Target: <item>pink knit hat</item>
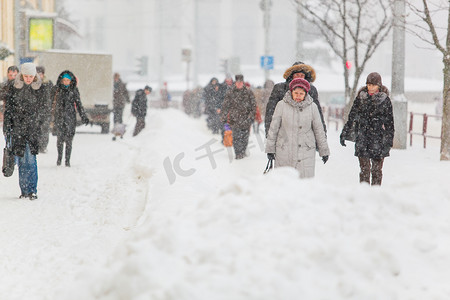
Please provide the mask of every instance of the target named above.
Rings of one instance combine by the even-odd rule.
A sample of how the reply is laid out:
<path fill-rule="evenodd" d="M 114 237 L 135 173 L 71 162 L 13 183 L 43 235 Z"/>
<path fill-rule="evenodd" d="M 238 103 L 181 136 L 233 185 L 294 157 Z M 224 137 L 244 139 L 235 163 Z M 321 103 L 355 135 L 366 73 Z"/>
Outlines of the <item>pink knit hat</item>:
<path fill-rule="evenodd" d="M 310 89 L 310 85 L 307 80 L 306 80 L 302 78 L 296 78 L 292 80 L 289 85 L 289 88 L 291 92 L 296 88 L 298 87 L 303 88 L 306 92 L 307 94 Z"/>

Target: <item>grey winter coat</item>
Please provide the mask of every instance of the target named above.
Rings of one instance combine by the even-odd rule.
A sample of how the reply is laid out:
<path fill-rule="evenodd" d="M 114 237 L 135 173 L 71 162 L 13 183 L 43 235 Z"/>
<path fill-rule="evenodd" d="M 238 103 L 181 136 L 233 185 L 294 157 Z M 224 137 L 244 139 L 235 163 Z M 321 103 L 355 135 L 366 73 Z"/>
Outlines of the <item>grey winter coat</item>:
<path fill-rule="evenodd" d="M 275 167 L 289 166 L 298 170 L 301 178 L 314 177 L 315 171 L 315 162 L 316 144 L 318 148 L 320 157 L 325 156 L 330 154 L 323 125 L 321 119 L 317 106 L 310 95 L 306 96 L 305 101 L 297 102 L 292 99 L 290 90 L 285 95 L 282 101 L 279 101 L 275 109 L 267 138 L 265 153 L 275 153 Z"/>

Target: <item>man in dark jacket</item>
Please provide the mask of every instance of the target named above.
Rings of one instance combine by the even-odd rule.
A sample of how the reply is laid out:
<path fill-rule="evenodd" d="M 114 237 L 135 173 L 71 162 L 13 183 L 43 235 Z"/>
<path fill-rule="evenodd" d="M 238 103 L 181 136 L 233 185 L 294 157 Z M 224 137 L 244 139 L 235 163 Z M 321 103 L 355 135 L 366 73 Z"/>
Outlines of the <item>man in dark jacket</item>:
<path fill-rule="evenodd" d="M 49 141 L 50 126 L 51 118 L 51 112 L 52 104 L 51 91 L 53 87 L 52 81 L 48 79 L 45 75 L 45 68 L 42 66 L 37 66 L 36 68 L 38 76 L 40 76 L 42 83 L 42 99 L 39 100 L 42 106 L 41 112 L 42 114 L 41 121 L 42 119 L 41 134 L 39 140 L 39 153 L 47 153 L 47 148 Z"/>
<path fill-rule="evenodd" d="M 19 171 L 19 184 L 21 191 L 20 198 L 28 198 L 31 200 L 37 199 L 37 188 L 38 176 L 36 155 L 38 155 L 40 130 L 41 123 L 40 116 L 42 94 L 41 81 L 40 77 L 36 75 L 36 66 L 32 63 L 24 63 L 21 67 L 21 71 L 16 77 L 7 92 L 3 127 L 3 131 L 7 141 L 12 145 L 11 150 L 13 155 L 15 155 Z"/>
<path fill-rule="evenodd" d="M 256 101 L 253 92 L 245 87 L 243 75 L 235 75 L 236 83 L 227 91 L 221 111 L 221 121 L 230 125 L 233 137 L 233 145 L 236 157 L 236 159 L 240 159 L 244 158 L 248 143 L 250 128 L 254 121 L 256 110 Z"/>
<path fill-rule="evenodd" d="M 12 85 L 16 76 L 18 75 L 19 70 L 17 66 L 14 65 L 7 68 L 7 76 L 6 80 L 2 83 L 0 85 L 0 117 L 4 110 L 5 110 L 6 96 L 10 85 Z"/>
<path fill-rule="evenodd" d="M 326 127 L 320 103 L 318 97 L 318 93 L 316 88 L 312 84 L 316 77 L 315 71 L 311 66 L 307 65 L 302 62 L 295 62 L 292 66 L 286 70 L 283 77 L 287 80 L 284 82 L 278 83 L 274 86 L 266 107 L 265 120 L 265 131 L 267 137 L 275 108 L 279 101 L 283 99 L 284 96 L 289 89 L 289 84 L 293 79 L 298 78 L 302 78 L 306 80 L 310 83 L 310 89 L 308 93 L 312 98 L 314 103 L 317 105 L 324 128 L 326 133 Z"/>
<path fill-rule="evenodd" d="M 119 123 L 123 123 L 123 120 L 122 120 L 125 104 L 130 102 L 128 91 L 126 87 L 126 84 L 121 81 L 119 73 L 115 73 L 114 75 L 113 90 L 113 112 L 114 124 Z"/>
<path fill-rule="evenodd" d="M 135 97 L 132 103 L 132 107 L 131 111 L 133 116 L 135 116 L 137 120 L 133 134 L 133 136 L 135 136 L 139 134 L 145 127 L 145 119 L 147 112 L 147 95 L 151 94 L 152 89 L 151 87 L 147 85 L 144 89 L 140 89 L 136 91 Z"/>

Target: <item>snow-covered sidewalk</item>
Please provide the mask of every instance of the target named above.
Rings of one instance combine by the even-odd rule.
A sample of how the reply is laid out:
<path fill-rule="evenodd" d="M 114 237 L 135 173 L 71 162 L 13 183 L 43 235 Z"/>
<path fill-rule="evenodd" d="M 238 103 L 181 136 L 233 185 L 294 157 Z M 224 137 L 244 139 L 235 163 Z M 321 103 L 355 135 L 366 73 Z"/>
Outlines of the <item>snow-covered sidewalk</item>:
<path fill-rule="evenodd" d="M 124 139 L 112 143 L 110 135 L 77 134 L 74 144 L 72 168 L 56 167 L 55 148 L 39 158 L 39 200 L 32 202 L 18 199 L 17 173 L 12 179 L 0 179 L 0 256 L 3 262 L 0 268 L 0 299 L 177 299 L 395 299 L 450 299 L 450 288 L 446 281 L 450 276 L 450 220 L 447 215 L 450 209 L 449 163 L 439 161 L 438 147 L 432 142 L 426 151 L 419 146 L 403 150 L 393 150 L 385 161 L 383 185 L 377 188 L 359 184 L 357 159 L 353 155 L 353 143 L 344 148 L 338 144 L 338 133 L 330 129 L 328 135 L 331 152 L 329 161 L 325 166 L 317 156 L 315 179 L 300 180 L 292 169 L 279 169 L 262 176 L 267 161 L 263 149 L 263 135 L 251 135 L 250 157 L 237 161 L 220 143 L 220 136 L 208 133 L 203 119 L 192 119 L 174 109 L 149 111 L 146 128 L 138 137 L 130 138 L 135 120 L 131 120 Z"/>
<path fill-rule="evenodd" d="M 57 299 L 55 293 L 63 283 L 70 283 L 83 266 L 102 266 L 110 254 L 135 226 L 143 211 L 147 190 L 147 181 L 136 169 L 132 146 L 120 142 L 112 143 L 110 135 L 90 134 L 77 134 L 74 141 L 71 164 L 72 168 L 56 167 L 56 138 L 51 137 L 48 153 L 38 155 L 39 176 L 38 193 L 39 199 L 32 201 L 17 198 L 20 194 L 17 169 L 11 178 L 0 177 L 0 271 L 0 299 Z"/>

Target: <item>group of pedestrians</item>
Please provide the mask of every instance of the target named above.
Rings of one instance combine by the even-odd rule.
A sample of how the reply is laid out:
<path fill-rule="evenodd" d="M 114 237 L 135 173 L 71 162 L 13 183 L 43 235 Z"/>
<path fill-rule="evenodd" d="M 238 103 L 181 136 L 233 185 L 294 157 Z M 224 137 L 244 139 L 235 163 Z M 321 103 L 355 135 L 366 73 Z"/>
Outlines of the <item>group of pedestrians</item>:
<path fill-rule="evenodd" d="M 221 84 L 216 77 L 212 78 L 203 91 L 203 98 L 205 107 L 204 111 L 207 116 L 207 127 L 211 130 L 213 134 L 221 134 L 223 140 L 225 128 L 231 129 L 234 150 L 236 159 L 241 159 L 245 157 L 249 139 L 250 129 L 255 119 L 256 111 L 256 103 L 254 94 L 244 81 L 244 76 L 241 74 L 237 74 L 234 81 L 229 76 Z"/>
<path fill-rule="evenodd" d="M 87 125 L 89 120 L 81 103 L 75 75 L 67 70 L 60 74 L 54 86 L 45 76 L 45 71 L 44 67 L 38 67 L 33 63 L 24 63 L 15 77 L 4 83 L 1 89 L 1 99 L 4 103 L 3 133 L 10 147 L 9 151 L 15 158 L 19 173 L 19 184 L 21 191 L 20 198 L 37 199 L 38 170 L 36 157 L 37 153 L 45 153 L 47 148 L 51 121 L 53 120 L 53 132 L 57 137 L 57 148 L 58 152 L 57 165 L 61 164 L 63 153 L 64 144 L 66 145 L 65 158 L 65 165 L 70 168 L 70 161 L 73 138 L 75 134 L 76 118 L 76 111 L 80 115 L 82 122 Z M 13 71 L 19 68 L 10 67 Z"/>
<path fill-rule="evenodd" d="M 297 61 L 293 66 L 287 69 L 284 75 L 286 81 L 275 85 L 267 106 L 265 123 L 267 141 L 265 150 L 269 160 L 275 160 L 275 167 L 289 166 L 297 169 L 301 178 L 314 177 L 315 154 L 317 150 L 325 164 L 328 160 L 330 153 L 327 143 L 326 128 L 317 91 L 312 84 L 316 76 L 313 68 Z M 346 147 L 345 140 L 355 141 L 355 154 L 358 158 L 360 166 L 360 182 L 366 182 L 373 185 L 381 185 L 384 158 L 388 156 L 393 145 L 394 133 L 394 127 L 393 112 L 388 90 L 383 84 L 380 74 L 373 72 L 368 75 L 365 86 L 360 89 L 353 104 L 347 121 L 340 136 L 340 144 Z"/>
<path fill-rule="evenodd" d="M 75 74 L 68 70 L 63 71 L 58 77 L 55 85 L 45 77 L 45 68 L 31 63 L 23 63 L 20 70 L 14 66 L 8 67 L 8 77 L 0 89 L 0 100 L 4 101 L 0 108 L 4 115 L 3 132 L 10 146 L 11 153 L 15 156 L 19 171 L 19 183 L 21 190 L 21 198 L 36 199 L 38 177 L 36 155 L 47 151 L 51 122 L 53 122 L 53 133 L 57 138 L 57 166 L 61 165 L 65 146 L 65 165 L 69 168 L 76 123 L 76 112 L 80 115 L 83 124 L 90 124 L 81 102 Z M 296 62 L 284 72 L 285 81 L 274 85 L 266 106 L 265 114 L 266 144 L 265 150 L 269 160 L 275 160 L 275 167 L 289 166 L 298 170 L 301 178 L 314 177 L 315 157 L 317 151 L 325 164 L 328 160 L 330 153 L 327 141 L 326 128 L 317 90 L 313 84 L 317 74 L 312 67 L 301 62 Z M 360 182 L 365 182 L 381 186 L 383 163 L 393 145 L 394 127 L 392 108 L 388 90 L 382 83 L 382 77 L 376 72 L 368 74 L 365 86 L 358 91 L 346 123 L 340 136 L 340 142 L 344 147 L 346 140 L 355 141 L 355 154 L 358 158 L 360 166 Z M 243 75 L 237 74 L 234 82 L 228 78 L 222 84 L 214 77 L 203 90 L 208 127 L 216 134 L 223 133 L 225 126 L 232 131 L 234 152 L 237 160 L 245 157 L 249 139 L 250 129 L 257 115 L 257 107 L 254 92 L 245 84 Z M 145 126 L 145 119 L 147 111 L 147 96 L 153 91 L 149 85 L 136 92 L 130 111 L 137 119 L 133 136 L 139 134 Z M 125 104 L 130 102 L 127 90 L 119 75 L 114 74 L 114 123 L 124 123 L 122 118 Z"/>
<path fill-rule="evenodd" d="M 317 152 L 324 164 L 329 160 L 330 152 L 327 141 L 327 130 L 317 90 L 313 84 L 316 78 L 316 73 L 313 67 L 302 62 L 298 61 L 286 70 L 283 76 L 285 81 L 274 85 L 267 103 L 264 116 L 266 136 L 266 151 L 268 159 L 275 162 L 275 167 L 289 166 L 297 169 L 301 178 L 313 177 L 315 172 L 315 157 Z M 393 145 L 394 129 L 393 112 L 388 90 L 382 83 L 381 77 L 378 73 L 374 72 L 368 75 L 365 86 L 359 90 L 350 112 L 348 120 L 345 125 L 340 136 L 340 143 L 346 147 L 345 140 L 355 141 L 355 154 L 358 158 L 360 166 L 360 182 L 366 182 L 373 185 L 381 185 L 382 179 L 382 169 L 384 158 L 388 156 Z M 215 133 L 223 132 L 224 125 L 231 128 L 236 159 L 245 158 L 251 125 L 254 124 L 255 116 L 258 116 L 254 93 L 246 86 L 242 75 L 236 75 L 234 82 L 220 84 L 217 78 L 212 78 L 204 90 L 203 96 L 208 127 Z"/>

